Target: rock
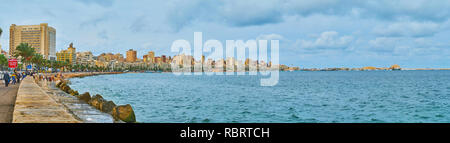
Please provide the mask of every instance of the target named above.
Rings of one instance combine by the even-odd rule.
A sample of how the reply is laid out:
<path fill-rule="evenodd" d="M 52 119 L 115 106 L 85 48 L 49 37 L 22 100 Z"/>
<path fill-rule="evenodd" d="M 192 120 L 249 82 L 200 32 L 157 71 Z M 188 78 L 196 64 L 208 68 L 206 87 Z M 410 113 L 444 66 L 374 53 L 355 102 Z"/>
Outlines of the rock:
<path fill-rule="evenodd" d="M 135 114 L 130 104 L 125 105 L 117 106 L 112 110 L 112 116 L 116 119 L 122 120 L 123 121 L 127 123 L 135 123 L 136 121 Z"/>
<path fill-rule="evenodd" d="M 67 85 L 65 84 L 63 84 L 61 88 L 61 90 L 62 90 L 67 93 L 70 93 L 71 88 Z"/>
<path fill-rule="evenodd" d="M 98 94 L 93 97 L 91 99 L 88 103 L 94 107 L 100 110 L 103 103 L 104 101 L 105 103 L 105 99 L 102 99 L 104 98 L 100 95 Z"/>
<path fill-rule="evenodd" d="M 395 64 L 391 66 L 390 69 L 393 70 L 401 70 L 401 67 L 397 64 Z"/>
<path fill-rule="evenodd" d="M 106 101 L 105 103 L 104 101 L 100 107 L 100 110 L 103 112 L 108 113 L 112 112 L 112 111 L 116 106 L 116 104 L 112 101 Z"/>
<path fill-rule="evenodd" d="M 71 89 L 69 92 L 70 95 L 74 96 L 79 95 L 78 91 L 74 90 Z"/>
<path fill-rule="evenodd" d="M 76 97 L 81 100 L 87 102 L 85 103 L 89 103 L 90 99 L 91 101 L 91 97 L 89 93 L 90 92 L 86 92 L 80 95 L 77 95 Z"/>
<path fill-rule="evenodd" d="M 56 87 L 58 87 L 59 88 L 62 83 L 62 81 L 58 80 L 56 83 Z"/>

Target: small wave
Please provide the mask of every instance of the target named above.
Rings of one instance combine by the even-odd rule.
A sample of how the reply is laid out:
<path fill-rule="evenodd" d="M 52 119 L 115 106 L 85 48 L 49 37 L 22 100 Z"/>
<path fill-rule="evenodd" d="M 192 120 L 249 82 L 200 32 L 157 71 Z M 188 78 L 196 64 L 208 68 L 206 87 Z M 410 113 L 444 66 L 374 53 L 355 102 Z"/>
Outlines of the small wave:
<path fill-rule="evenodd" d="M 202 123 L 210 123 L 210 119 L 206 118 L 207 119 L 202 120 Z"/>

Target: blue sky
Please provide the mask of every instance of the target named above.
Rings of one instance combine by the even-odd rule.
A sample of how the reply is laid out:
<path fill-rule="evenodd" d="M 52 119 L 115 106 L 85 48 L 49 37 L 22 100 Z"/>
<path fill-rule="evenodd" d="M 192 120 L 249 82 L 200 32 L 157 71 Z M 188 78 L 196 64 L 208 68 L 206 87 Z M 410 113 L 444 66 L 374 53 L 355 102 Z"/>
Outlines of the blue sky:
<path fill-rule="evenodd" d="M 173 40 L 184 39 L 192 41 L 194 32 L 203 32 L 203 40 L 216 39 L 225 43 L 225 40 L 280 39 L 280 62 L 284 64 L 309 68 L 338 67 L 354 67 L 371 66 L 384 67 L 394 64 L 399 64 L 403 67 L 414 68 L 450 68 L 450 1 L 436 0 L 379 0 L 375 1 L 363 0 L 252 0 L 154 0 L 150 1 L 136 0 L 2 0 L 0 6 L 0 26 L 4 32 L 0 41 L 3 49 L 7 50 L 9 46 L 9 25 L 14 24 L 22 25 L 46 23 L 57 29 L 57 51 L 64 49 L 72 42 L 78 51 L 91 51 L 96 55 L 105 52 L 122 53 L 131 48 L 137 50 L 140 57 L 152 49 L 158 55 L 162 54 L 171 55 L 176 54 L 169 51 Z"/>

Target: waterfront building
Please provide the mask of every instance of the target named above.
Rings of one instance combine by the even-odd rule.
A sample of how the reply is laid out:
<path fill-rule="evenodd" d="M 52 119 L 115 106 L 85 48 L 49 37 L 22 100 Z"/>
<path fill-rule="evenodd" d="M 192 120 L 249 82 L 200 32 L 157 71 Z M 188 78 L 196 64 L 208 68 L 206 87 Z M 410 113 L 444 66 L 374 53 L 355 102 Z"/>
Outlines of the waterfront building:
<path fill-rule="evenodd" d="M 148 61 L 148 55 L 144 55 L 143 58 L 143 62 L 147 63 Z"/>
<path fill-rule="evenodd" d="M 10 56 L 14 55 L 16 47 L 23 43 L 27 43 L 38 53 L 42 55 L 45 59 L 52 60 L 56 60 L 56 32 L 55 28 L 51 27 L 46 23 L 42 23 L 39 25 L 18 25 L 12 24 L 10 27 L 10 45 L 9 52 Z"/>
<path fill-rule="evenodd" d="M 114 55 L 115 60 L 117 60 L 119 62 L 125 62 L 125 58 L 124 58 L 123 54 L 118 53 Z"/>
<path fill-rule="evenodd" d="M 159 57 L 154 57 L 153 59 L 153 63 L 159 64 L 160 62 L 161 64 L 161 58 Z"/>
<path fill-rule="evenodd" d="M 68 48 L 67 50 L 63 50 L 57 53 L 56 52 L 57 60 L 57 61 L 61 61 L 63 62 L 68 61 L 70 65 L 71 63 L 72 65 L 76 64 L 76 48 L 73 47 L 73 43 L 71 43 Z"/>
<path fill-rule="evenodd" d="M 188 64 L 192 65 L 194 64 L 194 60 L 196 60 L 192 57 L 194 56 L 182 54 L 181 55 L 177 55 L 173 57 L 171 63 L 174 63 L 178 65 L 190 65 Z"/>
<path fill-rule="evenodd" d="M 127 51 L 126 54 L 126 62 L 136 62 L 137 60 L 137 52 L 132 49 L 131 49 Z"/>
<path fill-rule="evenodd" d="M 94 57 L 92 53 L 89 51 L 87 52 L 78 52 L 76 55 L 76 63 L 79 64 L 88 65 L 92 61 L 94 60 L 93 56 Z"/>
<path fill-rule="evenodd" d="M 154 60 L 153 60 L 155 56 L 155 52 L 154 51 L 150 51 L 149 53 L 148 51 L 148 57 L 147 55 L 148 60 L 147 58 L 148 62 L 153 63 L 154 63 Z"/>
<path fill-rule="evenodd" d="M 161 57 L 161 61 L 162 63 L 166 63 L 167 62 L 167 58 L 166 55 L 162 55 Z"/>
<path fill-rule="evenodd" d="M 115 54 L 111 53 L 104 53 L 100 54 L 97 58 L 97 60 L 104 62 L 108 62 L 115 61 L 123 62 L 124 60 L 123 55 L 119 53 Z"/>

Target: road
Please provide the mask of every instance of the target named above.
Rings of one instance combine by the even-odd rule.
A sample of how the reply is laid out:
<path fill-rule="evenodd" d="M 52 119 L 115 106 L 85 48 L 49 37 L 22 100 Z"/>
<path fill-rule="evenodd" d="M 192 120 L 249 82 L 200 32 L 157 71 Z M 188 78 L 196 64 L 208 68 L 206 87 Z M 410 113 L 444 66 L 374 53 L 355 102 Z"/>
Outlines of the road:
<path fill-rule="evenodd" d="M 5 87 L 3 81 L 0 81 L 0 123 L 11 123 L 13 117 L 12 117 L 18 89 L 19 85 L 20 84 L 12 85 L 11 84 L 7 87 Z"/>

